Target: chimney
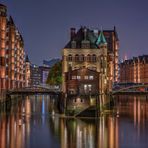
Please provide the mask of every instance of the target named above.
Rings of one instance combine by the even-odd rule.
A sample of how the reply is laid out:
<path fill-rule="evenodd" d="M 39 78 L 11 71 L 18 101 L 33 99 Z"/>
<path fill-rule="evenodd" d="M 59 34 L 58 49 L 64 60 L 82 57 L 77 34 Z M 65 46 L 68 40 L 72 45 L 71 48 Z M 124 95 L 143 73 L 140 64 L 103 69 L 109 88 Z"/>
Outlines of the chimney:
<path fill-rule="evenodd" d="M 72 41 L 76 33 L 76 29 L 75 28 L 71 28 L 70 31 L 70 35 Z"/>

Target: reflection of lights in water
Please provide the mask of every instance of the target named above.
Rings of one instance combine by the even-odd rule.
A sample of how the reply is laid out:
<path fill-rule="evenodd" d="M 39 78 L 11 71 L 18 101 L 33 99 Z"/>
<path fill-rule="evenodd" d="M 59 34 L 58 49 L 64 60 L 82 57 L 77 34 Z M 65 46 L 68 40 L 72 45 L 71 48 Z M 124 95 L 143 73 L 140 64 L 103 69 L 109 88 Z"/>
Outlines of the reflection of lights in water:
<path fill-rule="evenodd" d="M 79 123 L 77 126 L 77 147 L 80 148 L 82 147 L 82 140 L 83 142 L 82 135 L 82 130 L 80 128 Z"/>
<path fill-rule="evenodd" d="M 42 124 L 46 123 L 45 122 L 45 115 L 44 117 L 45 111 L 45 103 L 44 96 L 42 96 Z"/>
<path fill-rule="evenodd" d="M 119 117 L 119 111 L 117 111 L 117 117 Z"/>
<path fill-rule="evenodd" d="M 11 122 L 8 122 L 7 134 L 8 144 L 10 141 L 10 128 L 9 123 Z"/>
<path fill-rule="evenodd" d="M 64 130 L 64 144 L 67 148 L 67 129 L 65 125 Z"/>
<path fill-rule="evenodd" d="M 42 103 L 42 114 L 45 114 L 45 101 L 43 96 Z"/>
<path fill-rule="evenodd" d="M 25 107 L 23 105 L 22 112 L 25 113 Z"/>
<path fill-rule="evenodd" d="M 26 114 L 30 114 L 31 110 L 30 112 L 30 100 L 28 98 L 26 101 Z"/>
<path fill-rule="evenodd" d="M 22 125 L 22 121 L 23 120 L 19 119 L 18 124 L 20 127 Z"/>
<path fill-rule="evenodd" d="M 89 146 L 90 148 L 94 147 L 94 140 L 93 131 L 93 127 L 90 125 L 88 129 L 89 129 Z"/>
<path fill-rule="evenodd" d="M 25 124 L 23 124 L 22 127 L 22 137 L 23 137 L 25 137 Z M 23 138 L 22 140 L 23 146 L 25 142 L 25 139 Z"/>
<path fill-rule="evenodd" d="M 114 148 L 114 122 L 113 118 L 110 118 L 109 122 L 110 126 L 109 135 L 109 144 L 111 148 Z"/>

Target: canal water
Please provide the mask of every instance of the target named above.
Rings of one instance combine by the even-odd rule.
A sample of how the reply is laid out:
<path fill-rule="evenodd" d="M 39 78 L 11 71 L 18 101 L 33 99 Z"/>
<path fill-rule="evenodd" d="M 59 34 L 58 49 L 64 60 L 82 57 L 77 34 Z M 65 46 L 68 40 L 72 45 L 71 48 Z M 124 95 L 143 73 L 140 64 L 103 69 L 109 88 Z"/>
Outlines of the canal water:
<path fill-rule="evenodd" d="M 148 97 L 144 96 L 120 96 L 116 97 L 116 113 L 109 113 L 111 114 L 101 116 L 99 119 L 85 119 L 63 118 L 56 114 L 58 111 L 55 105 L 56 98 L 49 96 L 43 95 L 45 96 L 27 96 L 18 102 L 5 112 L 0 113 L 0 148 L 148 148 Z"/>

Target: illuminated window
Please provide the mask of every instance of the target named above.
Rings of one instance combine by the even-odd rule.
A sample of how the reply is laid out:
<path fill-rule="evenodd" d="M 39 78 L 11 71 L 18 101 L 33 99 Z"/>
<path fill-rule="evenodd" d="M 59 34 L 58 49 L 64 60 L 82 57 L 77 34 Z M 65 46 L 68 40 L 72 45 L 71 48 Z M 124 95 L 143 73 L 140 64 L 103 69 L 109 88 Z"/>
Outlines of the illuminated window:
<path fill-rule="evenodd" d="M 92 87 L 93 86 L 89 84 L 88 87 L 89 91 L 91 91 Z"/>
<path fill-rule="evenodd" d="M 77 77 L 76 76 L 72 76 L 72 80 L 75 80 Z"/>
<path fill-rule="evenodd" d="M 84 84 L 84 91 L 86 92 L 87 91 L 91 91 L 92 89 L 92 85 L 90 84 Z"/>
<path fill-rule="evenodd" d="M 94 79 L 94 76 L 89 76 L 89 79 L 92 80 Z"/>
<path fill-rule="evenodd" d="M 80 78 L 81 80 L 81 76 L 77 76 L 78 81 Z"/>
<path fill-rule="evenodd" d="M 85 92 L 87 89 L 87 85 L 85 83 L 84 88 Z"/>
<path fill-rule="evenodd" d="M 84 79 L 88 80 L 88 76 L 86 76 L 88 75 L 84 76 Z"/>

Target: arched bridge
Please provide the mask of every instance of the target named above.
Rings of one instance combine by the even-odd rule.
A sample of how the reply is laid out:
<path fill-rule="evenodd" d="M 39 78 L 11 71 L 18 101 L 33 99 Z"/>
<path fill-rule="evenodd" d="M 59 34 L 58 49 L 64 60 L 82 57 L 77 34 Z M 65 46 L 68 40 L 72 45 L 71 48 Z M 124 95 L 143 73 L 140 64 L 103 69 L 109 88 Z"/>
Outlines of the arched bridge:
<path fill-rule="evenodd" d="M 115 90 L 114 89 L 112 93 L 113 95 L 118 94 L 135 94 L 133 93 L 138 94 L 148 94 L 148 84 L 141 84 L 137 85 L 134 85 L 125 87 L 119 88 Z"/>
<path fill-rule="evenodd" d="M 61 92 L 60 88 L 52 87 L 47 87 L 39 86 L 35 86 L 33 87 L 27 87 L 16 89 L 12 89 L 8 91 L 7 90 L 7 95 L 24 94 L 50 94 L 57 95 L 61 94 Z"/>

